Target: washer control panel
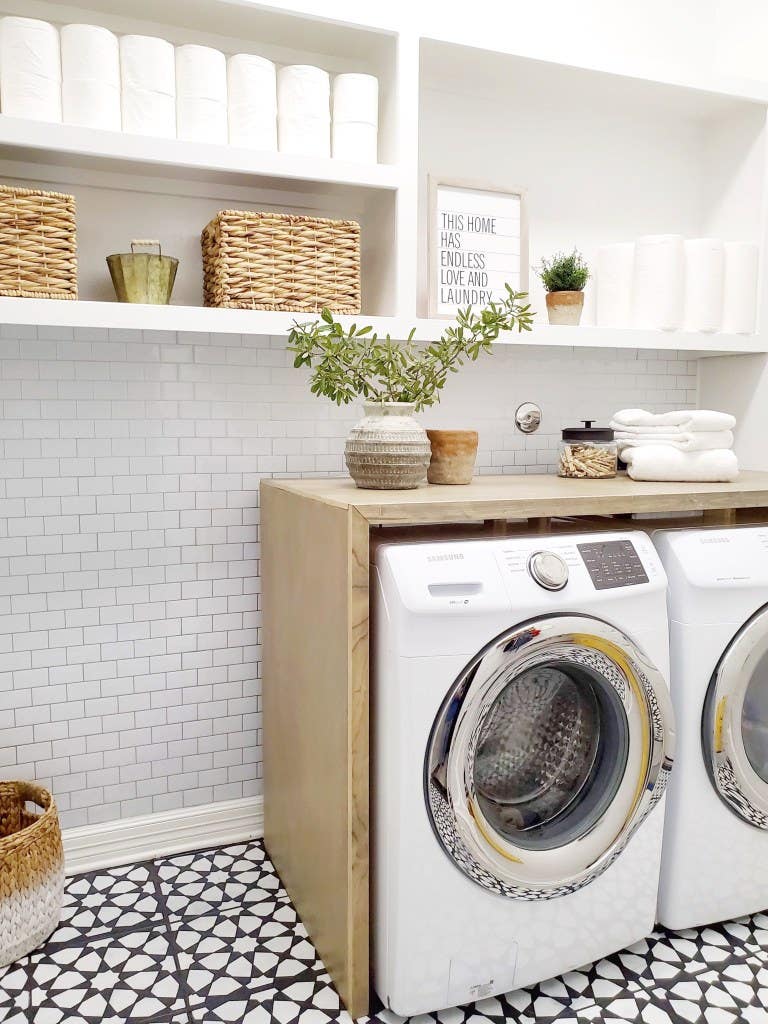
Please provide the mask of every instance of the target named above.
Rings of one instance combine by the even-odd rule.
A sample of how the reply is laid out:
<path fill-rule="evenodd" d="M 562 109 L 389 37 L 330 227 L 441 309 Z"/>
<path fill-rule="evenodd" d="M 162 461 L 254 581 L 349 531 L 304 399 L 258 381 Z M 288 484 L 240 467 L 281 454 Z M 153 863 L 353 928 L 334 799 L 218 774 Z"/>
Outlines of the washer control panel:
<path fill-rule="evenodd" d="M 586 567 L 596 590 L 605 590 L 630 586 L 649 582 L 649 578 L 634 545 L 630 539 L 622 539 L 581 543 L 576 546 Z"/>

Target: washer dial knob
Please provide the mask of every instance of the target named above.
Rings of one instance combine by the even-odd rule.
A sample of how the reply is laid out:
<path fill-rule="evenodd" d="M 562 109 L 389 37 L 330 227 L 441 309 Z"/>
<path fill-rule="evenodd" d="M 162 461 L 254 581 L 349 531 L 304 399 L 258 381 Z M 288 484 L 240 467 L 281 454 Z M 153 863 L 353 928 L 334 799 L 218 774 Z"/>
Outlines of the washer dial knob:
<path fill-rule="evenodd" d="M 551 551 L 544 550 L 535 552 L 531 555 L 528 561 L 528 571 L 535 582 L 545 589 L 552 591 L 562 590 L 568 582 L 569 574 L 567 565 L 561 556 Z"/>

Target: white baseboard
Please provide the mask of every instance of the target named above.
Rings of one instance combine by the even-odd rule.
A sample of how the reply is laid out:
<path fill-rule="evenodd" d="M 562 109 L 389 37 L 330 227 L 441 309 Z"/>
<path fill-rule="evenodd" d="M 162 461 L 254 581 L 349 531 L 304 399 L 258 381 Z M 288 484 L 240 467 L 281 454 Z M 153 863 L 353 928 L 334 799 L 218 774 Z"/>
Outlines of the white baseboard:
<path fill-rule="evenodd" d="M 63 830 L 66 875 L 70 875 L 192 851 L 257 839 L 263 835 L 263 797 L 253 797 L 181 809 Z"/>

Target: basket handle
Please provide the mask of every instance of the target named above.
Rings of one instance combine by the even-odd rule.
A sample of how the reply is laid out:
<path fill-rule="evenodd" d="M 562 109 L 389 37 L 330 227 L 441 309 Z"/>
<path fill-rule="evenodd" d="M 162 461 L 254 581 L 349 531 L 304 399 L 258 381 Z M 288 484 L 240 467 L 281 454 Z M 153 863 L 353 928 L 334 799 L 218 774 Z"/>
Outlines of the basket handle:
<path fill-rule="evenodd" d="M 132 254 L 137 246 L 144 247 L 157 247 L 158 251 L 158 255 L 162 255 L 162 250 L 160 240 L 140 239 L 132 240 L 130 244 Z"/>
<path fill-rule="evenodd" d="M 25 801 L 29 801 L 46 810 L 51 806 L 52 798 L 50 792 L 43 787 L 35 783 L 26 781 L 19 781 L 15 783 L 17 792 L 20 798 Z"/>

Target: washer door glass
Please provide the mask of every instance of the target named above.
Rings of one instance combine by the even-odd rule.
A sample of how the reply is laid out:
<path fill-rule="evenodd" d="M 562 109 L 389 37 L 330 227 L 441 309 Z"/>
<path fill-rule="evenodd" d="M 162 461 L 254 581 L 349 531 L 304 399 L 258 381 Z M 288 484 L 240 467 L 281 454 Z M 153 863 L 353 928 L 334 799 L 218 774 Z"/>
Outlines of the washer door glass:
<path fill-rule="evenodd" d="M 471 662 L 451 689 L 434 724 L 425 763 L 426 800 L 435 833 L 450 858 L 475 882 L 502 895 L 531 899 L 548 898 L 576 890 L 596 877 L 610 864 L 663 793 L 672 759 L 672 716 L 665 681 L 630 639 L 608 624 L 588 616 L 560 615 L 529 622 L 499 637 Z"/>
<path fill-rule="evenodd" d="M 746 754 L 753 771 L 768 785 L 768 654 L 763 654 L 758 665 L 747 686 L 741 711 L 741 731 Z"/>
<path fill-rule="evenodd" d="M 759 828 L 768 829 L 768 607 L 755 614 L 734 637 L 722 656 L 711 679 L 704 706 L 702 721 L 702 739 L 704 756 L 711 779 L 719 795 L 743 819 Z"/>
<path fill-rule="evenodd" d="M 552 849 L 572 841 L 589 831 L 615 797 L 626 767 L 628 747 L 628 723 L 619 694 L 607 680 L 581 665 L 563 660 L 541 664 L 511 676 L 482 721 L 474 762 L 474 788 L 484 816 L 497 834 L 527 849 Z"/>

